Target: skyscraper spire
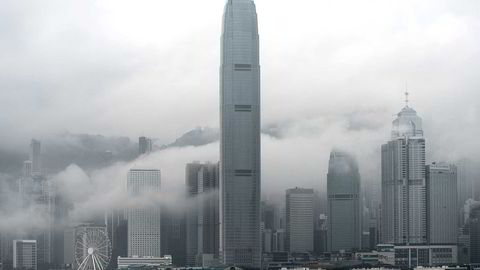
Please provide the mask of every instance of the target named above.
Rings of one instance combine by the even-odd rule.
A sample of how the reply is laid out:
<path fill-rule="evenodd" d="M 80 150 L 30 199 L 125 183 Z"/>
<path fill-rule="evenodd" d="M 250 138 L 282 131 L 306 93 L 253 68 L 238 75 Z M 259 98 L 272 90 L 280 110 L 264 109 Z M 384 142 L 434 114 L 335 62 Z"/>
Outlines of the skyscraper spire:
<path fill-rule="evenodd" d="M 407 80 L 405 83 L 405 99 L 406 107 L 408 107 L 409 103 L 409 94 Z"/>

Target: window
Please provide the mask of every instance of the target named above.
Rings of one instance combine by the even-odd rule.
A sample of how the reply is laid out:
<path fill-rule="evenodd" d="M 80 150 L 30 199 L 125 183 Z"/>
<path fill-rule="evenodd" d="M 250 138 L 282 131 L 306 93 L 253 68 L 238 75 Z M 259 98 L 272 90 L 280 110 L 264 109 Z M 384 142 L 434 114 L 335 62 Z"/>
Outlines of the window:
<path fill-rule="evenodd" d="M 252 176 L 252 170 L 240 169 L 239 170 L 235 170 L 235 176 Z"/>
<path fill-rule="evenodd" d="M 235 105 L 235 111 L 238 112 L 251 112 L 252 110 L 252 106 L 250 105 Z"/>
<path fill-rule="evenodd" d="M 234 70 L 237 71 L 251 71 L 252 67 L 251 69 L 251 64 L 235 64 L 234 66 Z"/>

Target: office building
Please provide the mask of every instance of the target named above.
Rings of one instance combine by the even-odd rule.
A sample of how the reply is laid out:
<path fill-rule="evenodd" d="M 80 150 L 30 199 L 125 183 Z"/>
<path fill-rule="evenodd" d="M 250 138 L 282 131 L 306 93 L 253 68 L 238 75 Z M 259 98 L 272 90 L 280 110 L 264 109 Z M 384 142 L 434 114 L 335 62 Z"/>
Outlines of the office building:
<path fill-rule="evenodd" d="M 297 188 L 286 190 L 286 230 L 287 236 L 286 245 L 287 251 L 294 253 L 313 252 L 314 226 L 314 193 L 313 189 Z"/>
<path fill-rule="evenodd" d="M 118 269 L 160 269 L 170 267 L 171 269 L 172 263 L 172 256 L 166 255 L 162 257 L 150 257 L 152 256 L 144 257 L 118 257 L 117 259 Z"/>
<path fill-rule="evenodd" d="M 476 204 L 478 205 L 473 206 L 470 211 L 468 223 L 470 238 L 470 263 L 474 263 L 479 264 L 480 262 L 480 204 Z"/>
<path fill-rule="evenodd" d="M 415 110 L 409 107 L 407 100 L 407 105 L 398 113 L 397 117 L 393 122 L 393 126 L 391 140 L 382 146 L 381 150 L 382 154 L 381 164 L 382 172 L 382 188 L 381 239 L 382 243 L 411 244 L 427 243 L 426 183 L 425 174 L 425 141 L 422 128 L 422 120 L 417 114 Z"/>
<path fill-rule="evenodd" d="M 260 207 L 260 174 L 260 86 L 259 41 L 256 8 L 253 0 L 228 0 L 224 11 L 221 47 L 220 104 L 220 134 L 220 182 L 221 232 L 220 251 L 223 263 L 228 266 L 236 266 L 250 268 L 260 268 L 261 264 Z"/>
<path fill-rule="evenodd" d="M 220 233 L 219 208 L 219 193 L 218 195 L 219 181 L 218 164 L 208 164 L 192 163 L 186 165 L 186 176 L 187 198 L 191 206 L 186 215 L 187 253 L 187 266 L 205 266 L 206 258 L 210 258 L 208 261 L 216 260 L 218 263 L 219 255 L 219 237 Z"/>
<path fill-rule="evenodd" d="M 25 177 L 31 177 L 32 175 L 32 161 L 28 160 L 26 160 L 25 162 L 24 160 L 22 171 L 22 176 Z"/>
<path fill-rule="evenodd" d="M 361 248 L 361 240 L 362 234 L 360 210 L 360 176 L 356 160 L 349 154 L 345 152 L 335 150 L 331 152 L 330 157 L 327 179 L 328 206 L 328 220 L 327 251 L 337 251 L 344 250 L 349 251 Z"/>
<path fill-rule="evenodd" d="M 41 142 L 37 140 L 33 139 L 32 138 L 30 146 L 29 159 L 31 162 L 31 171 L 32 175 L 40 175 L 42 174 L 41 155 Z"/>
<path fill-rule="evenodd" d="M 458 224 L 457 189 L 457 170 L 455 166 L 443 163 L 434 163 L 427 166 L 426 172 L 427 176 L 427 212 L 428 234 L 428 239 L 430 244 L 457 244 Z"/>
<path fill-rule="evenodd" d="M 128 257 L 139 256 L 146 256 L 161 257 L 161 212 L 159 207 L 154 205 L 143 205 L 127 209 L 128 231 Z M 160 170 L 150 169 L 131 169 L 128 173 L 127 188 L 129 197 L 133 200 L 149 196 L 153 198 L 159 196 L 161 183 L 161 175 Z"/>
<path fill-rule="evenodd" d="M 395 266 L 400 267 L 403 269 L 411 269 L 415 267 L 422 266 L 434 266 L 453 265 L 457 264 L 458 260 L 458 247 L 455 245 L 402 245 L 394 247 Z"/>
<path fill-rule="evenodd" d="M 32 175 L 34 176 L 20 178 L 18 182 L 19 192 L 22 203 L 24 207 L 34 207 L 38 213 L 41 213 L 42 219 L 44 226 L 40 227 L 34 227 L 24 232 L 28 238 L 36 240 L 37 264 L 38 269 L 42 270 L 49 268 L 53 261 L 54 244 L 55 202 L 55 191 L 52 183 L 43 176 L 38 174 Z"/>
<path fill-rule="evenodd" d="M 476 188 L 475 184 L 474 167 L 473 163 L 467 159 L 463 159 L 457 162 L 457 180 L 458 202 L 457 207 L 461 214 L 459 217 L 459 225 L 462 226 L 465 224 L 465 220 L 468 219 L 468 216 L 464 216 L 463 208 L 468 200 L 476 200 L 475 192 Z"/>
<path fill-rule="evenodd" d="M 37 244 L 36 240 L 13 240 L 13 269 L 32 270 L 37 270 Z"/>
<path fill-rule="evenodd" d="M 139 137 L 139 153 L 140 155 L 144 154 L 148 154 L 148 153 L 152 152 L 152 140 L 149 138 L 142 136 L 143 137 Z"/>

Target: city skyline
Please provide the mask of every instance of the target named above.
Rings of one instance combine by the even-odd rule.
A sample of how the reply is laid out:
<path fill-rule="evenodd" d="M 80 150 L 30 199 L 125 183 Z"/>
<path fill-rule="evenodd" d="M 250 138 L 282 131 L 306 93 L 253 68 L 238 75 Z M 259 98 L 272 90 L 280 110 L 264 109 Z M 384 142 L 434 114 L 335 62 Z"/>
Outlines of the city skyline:
<path fill-rule="evenodd" d="M 433 55 L 425 50 L 425 44 L 414 41 L 418 31 L 428 34 L 430 43 L 444 40 L 435 32 L 444 20 L 450 19 L 455 22 L 451 27 L 461 29 L 459 36 L 447 35 L 444 47 L 437 49 L 443 52 L 457 52 L 453 40 L 465 47 L 464 53 L 470 55 L 476 53 L 470 46 L 476 43 L 469 38 L 478 30 L 471 23 L 467 28 L 466 23 L 478 19 L 470 14 L 470 3 L 459 7 L 447 2 L 430 12 L 426 6 L 406 2 L 398 14 L 389 7 L 379 4 L 376 11 L 367 11 L 376 19 L 383 18 L 383 10 L 394 17 L 382 27 L 373 26 L 371 21 L 354 16 L 363 25 L 371 26 L 371 34 L 359 39 L 354 33 L 358 26 L 347 23 L 330 25 L 331 29 L 312 29 L 306 16 L 287 25 L 278 18 L 290 10 L 298 12 L 318 10 L 321 14 L 340 10 L 339 5 L 324 6 L 316 1 L 306 0 L 303 5 L 289 7 L 285 1 L 276 1 L 276 13 L 267 7 L 272 3 L 265 0 L 257 3 L 260 14 L 260 27 L 265 34 L 260 45 L 262 66 L 267 71 L 263 79 L 262 149 L 264 185 L 274 187 L 281 183 L 275 193 L 280 194 L 290 186 L 290 179 L 295 178 L 305 186 L 322 187 L 326 185 L 328 154 L 335 146 L 341 145 L 352 150 L 359 158 L 362 176 L 366 182 L 379 177 L 378 142 L 386 140 L 391 116 L 402 103 L 406 80 L 411 91 L 411 102 L 430 124 L 424 128 L 428 134 L 438 134 L 430 139 L 430 145 L 443 147 L 429 147 L 427 156 L 433 160 L 452 162 L 465 157 L 480 160 L 479 154 L 472 150 L 479 146 L 474 136 L 479 125 L 476 87 L 467 86 L 455 71 L 446 76 L 436 68 L 431 70 L 419 64 L 429 60 L 438 60 L 440 66 L 450 70 L 446 65 L 455 60 L 456 66 L 473 62 L 459 57 L 438 59 L 438 54 Z M 200 20 L 200 28 L 206 30 L 192 35 L 205 37 L 200 41 L 210 52 L 200 59 L 194 58 L 186 64 L 179 64 L 178 70 L 187 69 L 186 76 L 192 76 L 190 64 L 211 68 L 195 86 L 184 86 L 177 77 L 168 80 L 171 84 L 140 88 L 129 92 L 121 86 L 119 91 L 98 90 L 115 106 L 135 109 L 139 118 L 133 122 L 122 119 L 122 114 L 108 113 L 122 129 L 109 128 L 113 125 L 86 126 L 79 120 L 86 118 L 93 123 L 102 118 L 76 114 L 67 119 L 79 124 L 72 128 L 61 119 L 52 127 L 44 122 L 45 116 L 41 117 L 41 130 L 17 131 L 17 127 L 7 128 L 0 143 L 0 150 L 16 153 L 32 136 L 55 145 L 57 138 L 61 143 L 70 144 L 72 139 L 49 135 L 69 130 L 75 133 L 88 133 L 135 138 L 143 134 L 157 139 L 160 145 L 173 141 L 183 133 L 197 126 L 210 126 L 218 129 L 218 69 L 210 67 L 219 65 L 220 51 L 218 34 L 224 3 L 203 3 L 201 10 L 218 14 L 204 22 Z M 382 59 L 383 64 L 365 75 L 383 78 L 378 85 L 371 81 L 338 79 L 330 80 L 316 74 L 316 70 L 304 56 L 295 58 L 296 47 L 275 44 L 276 37 L 283 33 L 288 41 L 298 46 L 308 38 L 303 32 L 309 31 L 319 35 L 307 35 L 312 44 L 304 50 L 321 64 L 323 56 L 341 56 L 352 45 L 354 51 L 344 56 L 355 56 L 362 44 L 376 41 L 387 30 L 392 30 L 404 39 L 403 48 L 392 44 L 392 35 L 385 39 L 387 47 L 404 55 L 419 48 L 424 54 L 413 54 L 415 61 L 400 70 L 390 71 L 400 62 L 394 53 L 379 56 L 370 54 L 360 61 L 367 67 Z M 219 158 L 211 146 L 155 155 L 175 183 L 182 182 L 183 176 L 178 173 L 186 163 L 195 160 L 216 162 Z M 186 36 L 193 31 L 187 23 L 180 23 L 177 34 L 162 27 L 162 42 L 178 44 L 181 32 Z M 120 3 L 109 16 L 115 29 L 111 34 L 118 38 L 118 27 L 126 27 L 118 17 L 126 12 L 128 3 Z M 148 97 L 152 104 L 141 102 L 142 106 L 130 101 L 128 106 L 120 106 L 124 99 L 116 95 L 137 93 L 139 98 Z M 135 22 L 149 30 L 147 23 L 157 18 L 145 10 L 156 6 L 151 2 L 147 2 L 134 13 L 146 12 L 145 19 Z M 12 98 L 28 91 L 14 91 L 11 86 L 14 82 L 1 80 L 0 85 L 5 85 L 8 95 L 0 100 L 16 104 Z M 103 7 L 79 4 L 81 15 L 84 9 L 96 11 L 92 16 L 103 26 L 107 27 L 104 20 L 97 17 L 105 11 Z M 182 114 L 188 112 L 189 122 L 179 126 L 173 126 L 170 119 L 172 112 Z M 20 115 L 9 106 L 1 106 L 8 123 L 0 121 L 5 128 Z M 146 37 L 160 54 L 177 52 L 158 43 L 156 38 Z M 52 96 L 64 97 L 56 90 L 43 90 L 25 100 L 25 105 L 40 93 L 46 99 Z M 338 39 L 334 30 L 346 41 L 336 50 L 321 41 Z M 63 95 L 85 96 L 82 90 L 70 89 L 68 82 L 64 82 Z M 437 14 L 440 19 L 422 22 L 418 19 L 426 12 Z M 33 17 L 44 32 L 50 29 L 43 16 Z M 305 167 L 300 173 L 282 169 L 285 164 Z M 307 64 L 300 75 L 299 68 L 293 68 L 288 76 L 284 75 L 285 66 L 299 67 L 303 62 Z M 279 85 L 276 81 L 291 76 L 291 80 L 300 83 L 299 87 L 286 83 Z M 355 70 L 334 69 L 343 76 L 355 76 Z M 183 160 L 175 164 L 164 162 L 163 155 Z M 12 14 L 21 13 L 21 6 L 11 5 Z M 42 116 L 43 109 L 32 103 L 36 115 Z M 414 11 L 408 21 L 401 20 L 407 11 Z M 77 59 L 71 59 L 74 67 L 85 66 Z M 33 59 L 33 63 L 50 64 L 49 60 Z M 322 22 L 332 17 L 326 15 L 324 19 L 310 18 L 314 22 Z M 345 61 L 333 66 L 330 59 L 328 66 L 347 67 Z M 455 83 L 444 83 L 442 79 L 455 77 Z M 452 101 L 463 106 L 448 106 L 444 100 Z M 285 26 L 281 34 L 273 22 Z M 96 102 L 85 102 L 87 109 L 81 111 L 95 111 L 88 105 Z M 282 55 L 288 56 L 282 64 L 276 59 Z M 174 93 L 169 89 L 177 85 L 182 89 Z M 78 24 L 75 19 L 66 25 L 70 28 Z M 289 156 L 280 155 L 285 150 L 296 154 Z M 194 53 L 181 47 L 175 46 L 178 51 Z M 306 159 L 301 162 L 293 157 L 303 155 Z M 372 7 L 356 4 L 363 11 Z M 180 100 L 189 104 L 194 100 L 194 105 L 182 106 Z M 172 4 L 172 13 L 181 7 Z M 74 51 L 77 47 L 67 47 L 65 51 Z M 333 21 L 340 23 L 346 14 Z M 163 78 L 155 78 L 154 82 L 164 82 Z M 79 139 L 73 139 L 73 144 L 80 144 Z M 93 41 L 104 42 L 95 36 Z M 166 114 L 156 108 L 165 108 Z M 133 53 L 137 52 L 138 46 L 134 46 Z M 69 111 L 78 112 L 73 106 Z M 187 13 L 193 18 L 199 15 Z M 70 5 L 66 4 L 61 7 L 67 9 Z M 304 31 L 293 31 L 294 27 Z M 144 124 L 152 122 L 162 125 Z M 474 67 L 464 74 L 470 74 Z M 147 107 L 150 114 L 144 114 Z M 454 130 L 464 130 L 460 134 Z"/>
<path fill-rule="evenodd" d="M 431 9 L 433 3 L 408 1 L 392 5 L 381 2 L 361 4 L 346 0 L 356 12 L 345 10 L 342 5 L 307 0 L 295 5 L 285 0 L 278 0 L 272 10 L 273 0 L 224 0 L 223 19 L 217 13 L 217 3 L 186 0 L 190 8 L 183 13 L 175 13 L 180 4 L 167 3 L 158 14 L 149 10 L 160 5 L 148 0 L 132 8 L 127 2 L 106 0 L 73 4 L 57 2 L 68 18 L 47 19 L 49 6 L 8 3 L 0 36 L 7 41 L 0 46 L 0 57 L 5 55 L 7 65 L 0 63 L 0 100 L 0 125 L 5 131 L 0 136 L 0 259 L 2 269 L 10 270 L 23 246 L 35 254 L 35 268 L 42 270 L 85 266 L 90 257 L 93 269 L 151 262 L 165 266 L 240 267 L 251 269 L 285 266 L 301 262 L 305 265 L 337 262 L 345 267 L 377 258 L 377 262 L 406 267 L 465 263 L 478 260 L 480 185 L 480 141 L 474 136 L 480 132 L 480 96 L 476 77 L 480 66 L 480 34 L 480 3 L 466 2 L 458 6 L 447 0 Z M 31 31 L 25 16 L 38 23 L 37 31 Z M 213 33 L 217 35 L 217 45 L 212 44 Z M 83 24 L 75 15 L 86 16 Z M 156 28 L 150 27 L 156 22 L 164 22 Z M 168 16 L 158 19 L 169 8 Z"/>

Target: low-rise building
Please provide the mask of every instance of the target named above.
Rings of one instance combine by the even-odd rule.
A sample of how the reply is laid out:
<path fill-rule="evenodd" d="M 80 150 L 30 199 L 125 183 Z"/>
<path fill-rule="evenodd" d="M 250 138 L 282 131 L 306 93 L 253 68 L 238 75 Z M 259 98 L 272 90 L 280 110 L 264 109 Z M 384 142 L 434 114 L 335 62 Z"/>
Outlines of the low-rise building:
<path fill-rule="evenodd" d="M 395 266 L 412 268 L 420 266 L 434 266 L 453 265 L 458 263 L 458 247 L 455 245 L 406 245 L 402 246 L 394 246 L 395 254 Z"/>
<path fill-rule="evenodd" d="M 118 257 L 117 260 L 118 265 L 118 269 L 137 269 L 143 267 L 150 269 L 161 269 L 173 266 L 172 265 L 172 256 L 168 255 L 163 256 L 165 257 L 153 257 L 149 256 L 145 257 Z"/>

